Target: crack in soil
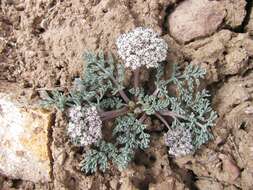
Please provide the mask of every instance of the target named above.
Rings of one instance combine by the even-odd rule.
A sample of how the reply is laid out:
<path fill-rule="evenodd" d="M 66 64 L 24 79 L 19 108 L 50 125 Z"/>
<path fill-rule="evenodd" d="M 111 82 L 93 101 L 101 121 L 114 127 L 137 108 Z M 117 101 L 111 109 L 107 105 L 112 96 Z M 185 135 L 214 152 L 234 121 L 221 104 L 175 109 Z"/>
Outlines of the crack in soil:
<path fill-rule="evenodd" d="M 162 32 L 162 36 L 169 33 L 168 20 L 169 15 L 170 15 L 181 2 L 185 0 L 179 0 L 175 3 L 171 4 L 167 6 L 166 7 L 164 11 L 165 12 L 162 20 L 162 24 L 161 26 Z"/>
<path fill-rule="evenodd" d="M 48 144 L 47 142 L 48 149 L 48 153 L 50 161 L 50 169 L 51 167 L 50 174 L 50 178 L 51 176 L 52 181 L 54 181 L 53 168 L 54 164 L 54 160 L 52 152 L 53 135 L 53 127 L 55 124 L 55 120 L 56 116 L 54 112 L 51 117 L 50 126 L 48 129 Z"/>
<path fill-rule="evenodd" d="M 175 177 L 179 178 L 183 182 L 185 186 L 191 190 L 199 190 L 195 183 L 195 182 L 197 179 L 197 175 L 191 170 L 184 169 L 179 167 L 176 162 L 175 162 L 173 158 L 169 158 L 169 164 L 171 169 L 176 175 Z"/>
<path fill-rule="evenodd" d="M 171 4 L 173 5 L 170 5 L 166 7 L 164 13 L 165 11 L 164 19 L 163 17 L 161 29 L 162 29 L 162 35 L 164 35 L 168 33 L 168 26 L 167 22 L 168 24 L 168 19 L 169 15 L 173 12 L 176 6 L 174 5 L 176 4 Z"/>

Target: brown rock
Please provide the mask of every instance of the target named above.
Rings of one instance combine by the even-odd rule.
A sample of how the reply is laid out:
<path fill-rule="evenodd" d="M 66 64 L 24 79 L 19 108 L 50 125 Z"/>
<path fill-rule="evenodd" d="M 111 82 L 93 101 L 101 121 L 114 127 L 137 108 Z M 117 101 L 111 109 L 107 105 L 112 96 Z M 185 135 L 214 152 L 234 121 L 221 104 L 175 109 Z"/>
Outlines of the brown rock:
<path fill-rule="evenodd" d="M 182 48 L 184 53 L 188 59 L 192 60 L 192 63 L 197 63 L 206 68 L 207 72 L 206 79 L 207 79 L 207 83 L 211 83 L 220 79 L 224 78 L 224 76 L 229 75 L 242 74 L 252 67 L 251 61 L 252 62 L 251 58 L 253 55 L 253 40 L 246 34 L 240 34 L 234 33 L 228 30 L 222 30 L 208 38 L 197 40 L 188 44 Z"/>
<path fill-rule="evenodd" d="M 166 179 L 166 181 L 162 181 L 161 183 L 154 184 L 150 184 L 149 190 L 175 190 L 173 189 L 177 190 L 181 190 L 185 189 L 184 185 L 179 183 L 176 183 L 176 180 L 173 178 L 169 179 Z"/>
<path fill-rule="evenodd" d="M 245 190 L 252 190 L 253 188 L 253 174 L 252 170 L 245 169 L 241 174 L 242 184 L 244 186 Z"/>
<path fill-rule="evenodd" d="M 203 190 L 201 189 L 206 190 L 222 190 L 224 189 L 222 185 L 219 183 L 211 180 L 207 178 L 208 179 L 204 179 L 198 180 L 196 183 L 196 187 L 197 185 L 198 189 Z"/>
<path fill-rule="evenodd" d="M 239 168 L 233 160 L 228 156 L 224 154 L 220 154 L 219 157 L 222 161 L 222 168 L 224 173 L 223 174 L 221 178 L 226 181 L 230 183 L 234 183 L 234 181 L 238 178 L 240 174 L 240 170 Z"/>
<path fill-rule="evenodd" d="M 184 168 L 192 170 L 197 176 L 208 176 L 214 178 L 216 178 L 217 173 L 219 173 L 220 169 L 220 160 L 218 157 L 218 153 L 211 149 L 207 148 L 204 148 L 200 151 L 193 157 L 189 157 L 184 160 L 181 159 L 181 160 L 176 159 L 176 163 L 178 164 L 180 168 Z"/>
<path fill-rule="evenodd" d="M 122 172 L 122 175 L 119 181 L 121 185 L 119 189 L 120 190 L 126 190 L 124 189 L 131 190 L 137 190 L 137 189 L 133 184 L 131 181 L 131 177 L 134 176 L 134 171 L 131 169 L 127 170 L 126 170 Z"/>
<path fill-rule="evenodd" d="M 12 99 L 9 94 L 0 92 L 0 121 L 1 125 L 0 130 L 0 173 L 1 173 L 12 178 L 27 180 L 35 182 L 46 182 L 51 180 L 50 150 L 48 146 L 49 142 L 48 133 L 51 123 L 51 113 L 40 109 L 31 109 L 21 106 L 17 101 Z"/>
<path fill-rule="evenodd" d="M 230 111 L 233 107 L 234 106 L 238 105 L 243 102 L 247 100 L 251 97 L 247 89 L 243 86 L 242 86 L 240 82 L 236 82 L 231 80 L 230 82 L 224 84 L 218 91 L 215 97 L 213 102 L 215 105 L 216 109 L 221 116 L 226 113 Z"/>
<path fill-rule="evenodd" d="M 2 38 L 0 38 L 0 53 L 2 53 L 6 45 L 6 41 Z"/>
<path fill-rule="evenodd" d="M 228 127 L 227 131 L 230 131 L 231 135 L 228 139 L 228 145 L 230 146 L 223 145 L 223 149 L 230 152 L 229 154 L 233 156 L 237 166 L 245 169 L 241 173 L 240 178 L 236 180 L 237 183 L 241 182 L 241 189 L 250 190 L 253 188 L 253 172 L 252 174 L 253 168 L 253 144 L 252 146 L 253 138 L 253 133 L 252 122 L 253 124 L 252 111 L 253 103 L 249 100 L 241 103 L 235 107 L 230 112 L 226 114 L 225 119 L 223 119 L 223 122 L 227 123 L 227 127 Z M 240 81 L 241 86 L 245 86 L 250 92 L 252 95 L 252 72 L 249 72 L 247 77 L 239 78 L 241 79 L 233 82 L 238 84 Z M 222 172 L 226 174 L 218 176 L 220 180 L 227 180 L 229 177 L 228 172 Z M 229 174 L 233 172 L 232 170 L 229 170 Z"/>
<path fill-rule="evenodd" d="M 239 73 L 241 69 L 245 68 L 246 65 L 247 67 L 248 60 L 249 58 L 247 52 L 243 49 L 237 49 L 225 56 L 225 58 L 227 63 L 225 69 L 221 72 L 224 74 L 234 74 Z"/>
<path fill-rule="evenodd" d="M 221 24 L 224 18 L 226 13 L 222 3 L 216 1 L 202 0 L 186 0 L 181 3 L 169 17 L 168 23 L 169 25 L 169 30 L 172 36 L 176 38 L 179 42 L 188 42 L 194 39 L 201 37 L 207 36 L 215 32 Z"/>
<path fill-rule="evenodd" d="M 233 34 L 231 31 L 227 30 L 222 30 L 208 38 L 197 40 L 188 44 L 183 48 L 183 52 L 185 53 L 187 57 L 191 57 L 193 59 L 204 59 L 208 60 L 217 56 L 222 55 L 222 53 L 225 49 L 224 45 L 228 43 L 231 39 Z M 209 44 L 212 43 L 211 45 Z"/>
<path fill-rule="evenodd" d="M 230 186 L 225 186 L 223 190 L 238 190 L 238 188 L 234 185 L 228 185 Z"/>
<path fill-rule="evenodd" d="M 237 118 L 242 122 L 247 118 L 252 118 L 253 108 L 252 104 L 250 103 L 253 96 L 253 90 L 252 80 L 253 74 L 250 70 L 247 75 L 248 76 L 236 76 L 231 78 L 225 83 L 223 85 L 216 93 L 213 102 L 220 116 L 227 114 L 227 118 L 232 121 L 230 125 L 234 126 L 236 123 L 236 125 L 240 125 L 235 118 Z M 236 131 L 237 130 L 239 126 L 236 127 Z"/>
<path fill-rule="evenodd" d="M 246 166 L 251 171 L 253 171 L 253 143 L 252 145 L 253 139 L 253 131 L 251 130 L 249 133 L 245 132 L 239 135 L 239 133 L 237 136 L 239 148 L 240 155 L 243 157 L 244 165 L 243 164 L 244 168 Z M 246 130 L 252 129 L 252 120 L 252 116 L 248 117 L 250 118 L 246 124 L 247 129 Z M 244 121 L 246 120 L 242 121 L 240 122 L 246 122 Z"/>
<path fill-rule="evenodd" d="M 222 0 L 221 2 L 223 3 L 226 10 L 226 16 L 225 21 L 226 25 L 228 25 L 233 28 L 239 27 L 242 23 L 246 15 L 246 10 L 245 8 L 246 4 L 246 0 L 235 0 L 237 1 L 229 0 Z"/>

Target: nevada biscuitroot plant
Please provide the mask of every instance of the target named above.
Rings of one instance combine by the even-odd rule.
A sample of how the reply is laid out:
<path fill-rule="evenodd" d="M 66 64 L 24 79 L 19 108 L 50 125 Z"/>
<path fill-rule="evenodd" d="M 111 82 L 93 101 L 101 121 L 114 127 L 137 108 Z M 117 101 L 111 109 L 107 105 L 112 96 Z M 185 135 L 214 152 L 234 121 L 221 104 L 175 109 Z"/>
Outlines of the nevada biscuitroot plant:
<path fill-rule="evenodd" d="M 84 157 L 80 164 L 80 169 L 86 173 L 92 173 L 99 170 L 104 172 L 111 164 L 116 165 L 119 170 L 125 169 L 130 161 L 132 160 L 137 149 L 145 149 L 149 147 L 151 133 L 148 132 L 145 122 L 149 117 L 152 118 L 157 117 L 166 128 L 164 131 L 164 143 L 168 148 L 168 154 L 178 157 L 193 153 L 203 144 L 212 138 L 210 129 L 214 124 L 216 118 L 216 114 L 212 109 L 208 99 L 209 95 L 206 90 L 199 90 L 199 80 L 203 78 L 205 74 L 204 70 L 197 66 L 187 65 L 182 72 L 178 65 L 173 65 L 173 71 L 170 77 L 165 77 L 165 69 L 166 59 L 168 46 L 164 40 L 156 33 L 150 29 L 139 27 L 117 38 L 116 44 L 119 56 L 122 63 L 115 63 L 113 56 L 109 54 L 105 55 L 101 52 L 96 54 L 90 52 L 85 54 L 85 58 L 84 71 L 81 77 L 75 79 L 73 89 L 68 94 L 58 91 L 48 92 L 48 96 L 42 103 L 47 106 L 53 105 L 66 113 L 68 118 L 67 134 L 74 146 L 84 147 Z M 153 72 L 155 71 L 155 77 L 148 83 L 153 83 L 155 87 L 152 92 L 140 80 L 140 70 L 144 68 Z M 125 85 L 124 81 L 126 69 L 133 72 L 133 80 L 130 85 Z M 107 121 L 113 122 L 113 127 L 109 129 L 105 135 L 106 125 Z M 175 93 L 168 93 L 169 86 L 176 86 Z M 108 131 L 111 132 L 108 138 Z"/>

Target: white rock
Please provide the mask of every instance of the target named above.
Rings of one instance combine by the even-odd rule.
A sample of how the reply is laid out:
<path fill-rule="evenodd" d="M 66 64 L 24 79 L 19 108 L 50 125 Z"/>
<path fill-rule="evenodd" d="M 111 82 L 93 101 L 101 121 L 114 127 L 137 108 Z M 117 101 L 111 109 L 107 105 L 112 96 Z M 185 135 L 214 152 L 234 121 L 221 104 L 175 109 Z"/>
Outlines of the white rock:
<path fill-rule="evenodd" d="M 38 109 L 30 109 L 22 107 L 16 102 L 18 101 L 12 99 L 9 94 L 0 92 L 0 173 L 11 178 L 27 180 L 35 182 L 46 182 L 51 180 L 51 176 L 50 153 L 48 145 L 49 143 L 48 133 L 51 122 L 51 114 L 45 111 Z"/>

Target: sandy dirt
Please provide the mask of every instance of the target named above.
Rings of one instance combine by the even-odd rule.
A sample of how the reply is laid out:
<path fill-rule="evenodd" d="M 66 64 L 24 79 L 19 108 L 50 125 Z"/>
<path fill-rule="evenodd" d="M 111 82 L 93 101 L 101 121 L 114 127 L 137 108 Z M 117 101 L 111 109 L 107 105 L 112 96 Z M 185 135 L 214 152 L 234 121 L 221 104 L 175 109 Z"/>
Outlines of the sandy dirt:
<path fill-rule="evenodd" d="M 157 121 L 151 121 L 150 133 L 153 133 L 150 148 L 144 152 L 137 152 L 134 160 L 123 173 L 112 167 L 109 171 L 88 176 L 80 172 L 79 163 L 82 158 L 82 150 L 72 147 L 65 133 L 66 119 L 62 113 L 55 111 L 55 120 L 52 129 L 51 149 L 53 160 L 53 179 L 51 183 L 34 183 L 27 181 L 10 179 L 4 176 L 0 177 L 0 189 L 7 190 L 14 190 L 18 189 L 27 190 L 123 190 L 174 190 L 253 190 L 253 69 L 253 18 L 252 14 L 253 4 L 250 0 L 217 0 L 215 6 L 222 10 L 222 23 L 219 19 L 216 29 L 202 31 L 200 35 L 194 31 L 194 36 L 188 36 L 185 42 L 175 37 L 180 31 L 171 36 L 170 15 L 179 8 L 178 14 L 183 14 L 180 6 L 185 0 L 75 0 L 71 1 L 57 0 L 1 0 L 0 5 L 0 76 L 1 84 L 10 82 L 23 88 L 34 92 L 32 98 L 37 100 L 41 89 L 51 89 L 60 88 L 68 91 L 75 77 L 79 75 L 82 70 L 83 62 L 82 56 L 85 51 L 97 51 L 116 52 L 115 40 L 120 34 L 138 26 L 144 26 L 152 28 L 159 33 L 169 44 L 168 63 L 189 64 L 197 64 L 207 69 L 207 75 L 203 84 L 211 91 L 213 106 L 218 113 L 217 125 L 213 129 L 214 139 L 197 151 L 195 155 L 176 159 L 168 156 L 166 148 L 162 140 L 162 133 L 155 127 L 161 124 Z"/>

